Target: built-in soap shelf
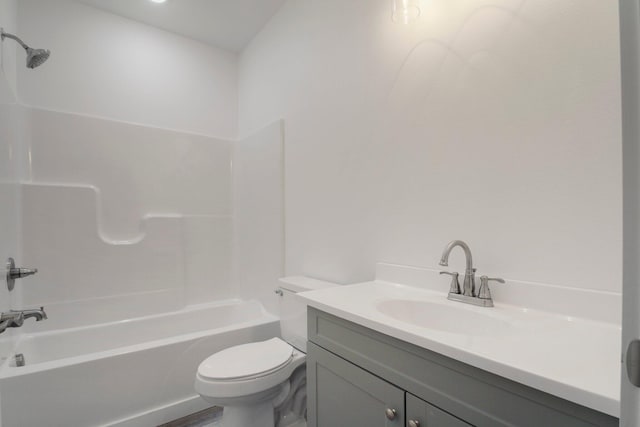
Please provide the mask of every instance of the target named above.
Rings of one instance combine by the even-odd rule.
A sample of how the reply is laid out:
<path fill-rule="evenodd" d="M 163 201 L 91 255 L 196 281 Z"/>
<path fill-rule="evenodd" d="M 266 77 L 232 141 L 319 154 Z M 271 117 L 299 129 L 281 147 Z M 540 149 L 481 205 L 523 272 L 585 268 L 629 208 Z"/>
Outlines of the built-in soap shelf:
<path fill-rule="evenodd" d="M 24 239 L 22 263 L 39 266 L 42 274 L 33 278 L 23 290 L 24 303 L 52 304 L 67 301 L 90 300 L 124 295 L 182 289 L 187 293 L 188 280 L 196 280 L 195 269 L 210 277 L 229 276 L 229 272 L 208 272 L 205 264 L 186 260 L 189 251 L 208 245 L 217 256 L 224 258 L 215 268 L 230 268 L 232 218 L 228 216 L 179 214 L 163 215 L 149 214 L 140 219 L 139 234 L 126 239 L 113 239 L 102 230 L 100 189 L 90 185 L 38 183 L 27 183 L 22 186 L 23 235 Z"/>
<path fill-rule="evenodd" d="M 93 227 L 104 244 L 117 246 L 122 245 L 134 245 L 142 242 L 149 231 L 157 232 L 150 223 L 161 221 L 173 222 L 187 220 L 191 218 L 208 219 L 230 218 L 230 215 L 197 215 L 174 213 L 161 214 L 151 213 L 143 215 L 139 220 L 138 232 L 134 235 L 130 235 L 125 238 L 118 238 L 110 236 L 103 225 L 101 190 L 93 185 L 73 184 L 29 183 L 23 185 L 23 191 L 34 203 L 50 201 L 52 199 L 56 199 L 63 204 L 62 208 L 74 209 L 78 206 L 89 208 L 83 217 L 76 217 L 87 223 L 79 226 L 86 227 Z M 94 201 L 94 206 L 89 206 L 91 197 Z"/>

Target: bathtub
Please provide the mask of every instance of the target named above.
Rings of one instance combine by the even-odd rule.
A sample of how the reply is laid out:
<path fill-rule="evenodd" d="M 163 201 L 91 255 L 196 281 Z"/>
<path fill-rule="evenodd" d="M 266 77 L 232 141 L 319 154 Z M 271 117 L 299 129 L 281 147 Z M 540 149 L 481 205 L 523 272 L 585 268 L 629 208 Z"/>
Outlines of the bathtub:
<path fill-rule="evenodd" d="M 206 408 L 208 404 L 194 393 L 193 384 L 198 364 L 214 352 L 237 344 L 267 339 L 279 335 L 278 318 L 265 312 L 260 302 L 231 300 L 223 302 L 188 307 L 180 311 L 103 324 L 22 335 L 18 340 L 15 352 L 24 354 L 27 366 L 19 367 L 5 365 L 0 372 L 1 419 L 3 427 L 91 427 L 95 426 L 146 427 L 155 426 Z"/>

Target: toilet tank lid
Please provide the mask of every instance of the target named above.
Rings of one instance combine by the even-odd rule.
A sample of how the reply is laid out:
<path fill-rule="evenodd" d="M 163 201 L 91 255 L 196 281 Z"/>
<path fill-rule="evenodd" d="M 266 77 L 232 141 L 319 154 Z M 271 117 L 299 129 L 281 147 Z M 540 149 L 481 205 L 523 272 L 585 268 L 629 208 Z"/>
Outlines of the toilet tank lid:
<path fill-rule="evenodd" d="M 291 276 L 289 277 L 284 277 L 279 279 L 279 284 L 280 288 L 288 290 L 294 292 L 301 292 L 321 289 L 339 286 L 337 283 L 319 280 L 303 276 Z"/>

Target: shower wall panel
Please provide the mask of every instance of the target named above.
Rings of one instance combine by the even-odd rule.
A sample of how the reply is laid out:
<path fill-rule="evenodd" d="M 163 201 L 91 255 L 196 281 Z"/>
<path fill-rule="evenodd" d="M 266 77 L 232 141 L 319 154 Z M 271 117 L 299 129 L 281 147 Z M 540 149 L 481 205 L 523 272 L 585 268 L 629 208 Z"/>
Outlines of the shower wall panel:
<path fill-rule="evenodd" d="M 232 233 L 231 172 L 232 142 L 224 140 L 85 116 L 34 109 L 28 109 L 28 179 L 24 186 L 23 261 L 40 268 L 40 273 L 23 286 L 25 305 L 46 305 L 50 312 L 67 313 L 66 305 L 80 302 L 95 309 L 84 312 L 77 324 L 128 318 L 143 311 L 147 314 L 180 308 L 185 305 L 234 297 L 231 281 Z M 129 303 L 134 300 L 147 302 L 143 308 Z"/>

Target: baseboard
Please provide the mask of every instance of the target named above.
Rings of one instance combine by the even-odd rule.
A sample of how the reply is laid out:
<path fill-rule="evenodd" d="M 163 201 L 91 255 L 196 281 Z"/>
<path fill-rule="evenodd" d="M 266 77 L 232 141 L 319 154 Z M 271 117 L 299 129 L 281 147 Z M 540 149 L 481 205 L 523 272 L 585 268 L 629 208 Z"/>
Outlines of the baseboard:
<path fill-rule="evenodd" d="M 220 419 L 222 415 L 222 408 L 220 407 L 214 406 L 199 412 L 194 413 L 162 425 L 157 427 L 186 427 L 201 426 L 205 424 L 210 424 L 216 420 Z"/>
<path fill-rule="evenodd" d="M 112 423 L 106 424 L 99 427 L 142 427 L 159 426 L 192 414 L 202 411 L 211 407 L 211 404 L 206 402 L 199 395 L 195 395 L 188 398 L 157 407 L 126 418 L 118 420 Z"/>

